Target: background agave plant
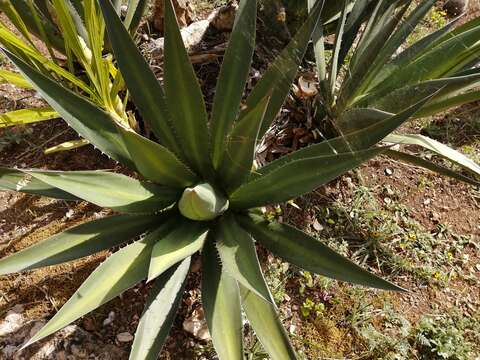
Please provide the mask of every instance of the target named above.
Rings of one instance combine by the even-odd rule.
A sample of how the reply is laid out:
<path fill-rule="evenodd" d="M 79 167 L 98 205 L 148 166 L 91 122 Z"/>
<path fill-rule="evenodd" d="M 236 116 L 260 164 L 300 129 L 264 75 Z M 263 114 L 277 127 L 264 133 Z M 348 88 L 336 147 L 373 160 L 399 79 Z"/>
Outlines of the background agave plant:
<path fill-rule="evenodd" d="M 257 169 L 252 168 L 256 143 L 265 133 L 274 119 L 289 91 L 312 35 L 317 28 L 323 2 L 316 2 L 307 21 L 251 92 L 242 110 L 240 105 L 254 49 L 257 1 L 242 0 L 220 74 L 212 113 L 209 120 L 199 85 L 183 45 L 171 1 L 166 0 L 164 86 L 157 81 L 109 1 L 100 2 L 109 36 L 121 73 L 144 120 L 153 130 L 158 142 L 143 137 L 117 121 L 112 121 L 113 115 L 81 95 L 59 84 L 8 49 L 5 53 L 55 110 L 83 137 L 107 155 L 137 172 L 141 179 L 104 171 L 52 171 L 0 168 L 0 186 L 5 189 L 69 200 L 81 199 L 116 211 L 121 214 L 77 226 L 0 261 L 0 274 L 12 273 L 65 262 L 113 247 L 126 244 L 97 268 L 63 307 L 25 346 L 42 339 L 98 307 L 144 279 L 155 282 L 139 325 L 131 353 L 131 359 L 155 359 L 172 323 L 181 298 L 192 255 L 201 250 L 203 262 L 202 302 L 215 347 L 221 359 L 243 359 L 242 308 L 271 359 L 295 359 L 296 355 L 280 322 L 271 295 L 265 283 L 255 250 L 255 241 L 292 263 L 309 271 L 340 280 L 387 290 L 402 289 L 367 272 L 311 237 L 291 226 L 265 220 L 258 208 L 288 200 L 309 192 L 384 151 L 375 145 L 423 107 L 432 97 L 427 97 L 398 113 L 347 135 L 313 145 L 283 157 Z"/>
<path fill-rule="evenodd" d="M 60 82 L 77 93 L 88 96 L 90 100 L 111 114 L 113 119 L 136 129 L 136 121 L 133 114 L 126 111 L 128 95 L 123 92 L 125 86 L 120 74 L 114 64 L 111 56 L 104 57 L 105 40 L 105 23 L 95 0 L 82 1 L 6 0 L 0 2 L 0 8 L 23 38 L 19 37 L 0 21 L 0 42 L 2 46 L 50 78 Z M 26 124 L 59 118 L 59 115 L 51 106 L 39 109 L 24 109 L 5 113 L 0 116 L 0 128 L 22 124 Z M 146 5 L 146 1 L 130 0 L 128 6 L 128 11 L 124 24 L 131 32 L 135 31 Z M 19 74 L 5 70 L 0 70 L 0 80 L 22 88 L 32 88 L 32 84 Z M 88 144 L 87 139 L 69 142 L 47 149 L 47 153 L 70 149 Z M 38 45 L 33 39 L 34 34 L 48 50 L 48 57 L 41 52 Z M 116 1 L 114 5 L 119 14 L 121 1 Z"/>
<path fill-rule="evenodd" d="M 480 18 L 476 18 L 456 28 L 457 19 L 404 49 L 407 38 L 435 4 L 436 0 L 425 0 L 412 7 L 417 2 L 401 0 L 390 1 L 382 0 L 375 3 L 372 12 L 372 2 L 367 0 L 344 1 L 344 7 L 337 25 L 336 36 L 331 58 L 327 66 L 323 28 L 319 27 L 314 36 L 316 58 L 321 89 L 317 109 L 317 119 L 327 130 L 328 136 L 344 135 L 347 142 L 349 133 L 368 127 L 408 108 L 428 95 L 433 95 L 419 111 L 412 115 L 411 119 L 435 115 L 453 107 L 480 99 L 480 69 L 477 65 L 480 52 Z M 448 161 L 462 168 L 475 177 L 480 175 L 480 166 L 455 150 L 423 135 L 411 134 L 404 135 L 392 134 L 385 138 L 385 142 L 417 145 L 443 157 Z M 436 165 L 419 157 L 397 151 L 387 150 L 387 155 L 472 183 L 477 183 L 457 172 Z M 316 0 L 309 0 L 309 7 L 313 6 Z M 365 18 L 367 23 L 362 29 Z"/>

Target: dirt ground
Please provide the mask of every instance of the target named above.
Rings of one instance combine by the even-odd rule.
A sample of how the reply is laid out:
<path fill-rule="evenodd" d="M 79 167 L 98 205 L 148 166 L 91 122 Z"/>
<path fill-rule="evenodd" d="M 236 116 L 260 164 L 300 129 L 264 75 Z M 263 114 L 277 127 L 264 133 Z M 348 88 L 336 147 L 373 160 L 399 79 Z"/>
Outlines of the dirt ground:
<path fill-rule="evenodd" d="M 262 248 L 258 249 L 267 279 L 279 306 L 282 320 L 301 356 L 310 359 L 480 359 L 480 189 L 383 157 L 378 157 L 314 193 L 272 211 L 280 220 L 292 223 L 315 236 L 361 265 L 407 289 L 407 293 L 395 294 L 356 287 L 304 272 L 275 258 Z M 123 341 L 121 334 L 134 334 L 149 286 L 142 283 L 78 321 L 71 327 L 21 352 L 15 350 L 50 318 L 109 253 L 105 252 L 73 262 L 24 273 L 0 277 L 0 359 L 127 359 L 131 341 Z M 0 258 L 13 253 L 72 226 L 110 214 L 87 203 L 70 203 L 4 191 L 0 195 Z M 69 170 L 103 169 L 124 170 L 90 146 L 48 156 L 43 155 L 44 148 L 78 137 L 63 121 L 54 120 L 23 128 L 0 130 L 0 165 Z M 459 149 L 478 161 L 480 157 L 480 101 L 434 118 L 411 122 L 407 130 L 427 134 Z M 216 359 L 211 341 L 200 340 L 183 329 L 183 323 L 201 309 L 200 281 L 201 275 L 199 258 L 195 258 L 180 310 L 161 357 L 165 359 Z M 280 141 L 270 144 L 269 151 L 277 155 L 312 141 L 311 114 L 306 113 L 308 103 L 299 104 L 293 97 L 288 100 L 288 118 L 279 118 Z M 33 92 L 15 89 L 9 85 L 0 85 L 0 112 L 43 104 Z M 245 330 L 249 359 L 267 359 L 247 326 Z M 197 67 L 207 88 L 217 63 Z M 14 319 L 19 325 L 6 331 Z M 287 119 L 290 126 L 281 127 Z M 408 148 L 418 154 L 420 149 Z"/>

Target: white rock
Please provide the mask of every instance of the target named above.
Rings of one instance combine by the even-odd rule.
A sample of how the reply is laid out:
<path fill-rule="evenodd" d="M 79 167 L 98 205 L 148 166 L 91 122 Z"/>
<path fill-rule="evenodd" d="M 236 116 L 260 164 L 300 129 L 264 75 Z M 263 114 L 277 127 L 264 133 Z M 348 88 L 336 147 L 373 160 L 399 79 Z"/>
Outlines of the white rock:
<path fill-rule="evenodd" d="M 116 337 L 119 342 L 124 343 L 130 342 L 133 341 L 134 337 L 133 335 L 128 332 L 124 332 L 122 333 L 118 333 Z"/>
<path fill-rule="evenodd" d="M 4 320 L 0 324 L 0 337 L 15 333 L 17 331 L 25 324 L 25 320 L 21 312 L 23 311 L 23 307 L 21 305 L 17 305 L 11 309 L 7 314 Z"/>

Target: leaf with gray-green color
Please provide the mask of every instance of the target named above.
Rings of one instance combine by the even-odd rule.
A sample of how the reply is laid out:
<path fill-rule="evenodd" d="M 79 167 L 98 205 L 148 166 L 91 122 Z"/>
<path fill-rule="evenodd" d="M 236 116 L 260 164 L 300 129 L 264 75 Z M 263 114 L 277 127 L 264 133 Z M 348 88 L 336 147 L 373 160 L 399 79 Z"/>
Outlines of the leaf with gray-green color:
<path fill-rule="evenodd" d="M 111 116 L 86 99 L 63 87 L 53 80 L 43 75 L 28 65 L 13 54 L 5 50 L 3 51 L 8 57 L 18 68 L 26 79 L 28 79 L 42 96 L 61 116 L 66 122 L 84 138 L 88 140 L 95 146 L 114 159 L 128 166 L 134 168 L 129 154 Z"/>
<path fill-rule="evenodd" d="M 179 216 L 179 219 L 173 219 L 175 225 L 168 231 L 158 235 L 157 241 L 153 248 L 150 263 L 148 274 L 148 281 L 152 280 L 161 274 L 173 265 L 194 254 L 202 248 L 208 233 L 208 228 L 204 222 L 198 222 L 190 221 Z"/>
<path fill-rule="evenodd" d="M 121 244 L 133 238 L 158 225 L 166 217 L 158 216 L 134 215 L 118 215 L 102 219 L 91 221 L 71 228 L 0 260 L 0 273 L 1 275 L 33 269 L 62 263 L 88 256 Z"/>
<path fill-rule="evenodd" d="M 55 171 L 25 170 L 23 171 L 45 183 L 65 191 L 77 197 L 102 207 L 106 207 L 121 212 L 144 213 L 152 213 L 157 212 L 171 205 L 176 202 L 179 196 L 179 191 L 177 190 L 149 183 L 139 181 L 124 175 L 102 171 L 65 171 L 67 172 Z"/>
<path fill-rule="evenodd" d="M 212 240 L 208 241 L 203 250 L 202 257 L 203 272 L 202 277 L 202 303 L 209 330 L 217 353 L 220 360 L 240 360 L 244 359 L 243 341 L 243 328 L 240 299 L 239 288 L 236 280 L 222 269 L 222 265 L 218 258 L 218 253 Z"/>
<path fill-rule="evenodd" d="M 247 288 L 239 284 L 243 308 L 249 321 L 261 343 L 270 356 L 272 360 L 296 360 L 297 358 L 295 351 L 289 341 L 288 336 L 280 320 L 276 305 L 266 301 Z"/>
<path fill-rule="evenodd" d="M 23 348 L 50 335 L 97 308 L 119 295 L 145 278 L 147 274 L 149 261 L 152 248 L 156 238 L 155 231 L 143 239 L 127 246 L 112 255 L 95 270 L 50 321 L 25 344 Z"/>
<path fill-rule="evenodd" d="M 378 148 L 374 149 L 304 158 L 291 160 L 289 155 L 285 156 L 285 164 L 266 174 L 253 179 L 243 185 L 233 192 L 230 198 L 231 207 L 238 209 L 249 208 L 279 203 L 290 200 L 314 190 L 381 153 L 384 149 Z"/>
<path fill-rule="evenodd" d="M 270 293 L 265 283 L 258 259 L 253 240 L 250 235 L 239 226 L 232 214 L 226 214 L 219 221 L 214 234 L 216 242 L 216 246 L 223 266 L 223 270 L 244 286 L 266 300 L 272 302 Z"/>
<path fill-rule="evenodd" d="M 70 201 L 80 200 L 79 198 L 69 193 L 43 182 L 20 170 L 0 167 L 0 190 L 10 190 L 33 195 L 38 195 L 58 199 Z"/>
<path fill-rule="evenodd" d="M 139 172 L 146 178 L 156 183 L 173 187 L 184 188 L 194 184 L 197 180 L 197 176 L 184 164 L 167 148 L 144 137 L 136 133 L 132 130 L 119 126 L 119 131 L 123 138 L 126 145 Z"/>
<path fill-rule="evenodd" d="M 173 324 L 177 310 L 180 304 L 183 294 L 190 265 L 190 258 L 187 258 L 178 265 L 173 266 L 156 280 L 155 285 L 150 291 L 150 294 L 136 332 L 129 359 L 132 360 L 154 360 L 158 359 L 159 354 Z"/>
<path fill-rule="evenodd" d="M 136 31 L 143 15 L 144 15 L 147 8 L 147 0 L 129 0 L 128 3 L 127 13 L 125 17 L 124 24 L 131 34 L 134 34 Z"/>
<path fill-rule="evenodd" d="M 480 176 L 480 166 L 466 156 L 454 149 L 435 140 L 419 134 L 391 134 L 384 139 L 387 142 L 399 144 L 415 145 L 420 146 L 435 153 L 461 167 L 477 176 Z"/>
<path fill-rule="evenodd" d="M 165 0 L 165 17 L 164 82 L 165 92 L 169 101 L 168 106 L 172 116 L 172 123 L 188 163 L 197 172 L 208 178 L 211 172 L 210 139 L 208 125 L 208 117 L 201 89 L 184 45 L 171 0 Z"/>
<path fill-rule="evenodd" d="M 226 188 L 230 191 L 235 189 L 243 183 L 252 170 L 254 158 L 255 148 L 260 127 L 263 121 L 266 110 L 271 97 L 267 97 L 243 117 L 242 121 L 237 123 L 227 138 L 222 163 L 218 172 Z"/>
<path fill-rule="evenodd" d="M 212 158 L 214 167 L 217 168 L 220 166 L 225 146 L 225 139 L 230 131 L 233 124 L 236 119 L 240 109 L 240 104 L 245 86 L 248 77 L 253 54 L 255 46 L 257 0 L 245 0 L 240 3 L 233 29 L 231 33 L 228 47 L 225 54 L 222 66 L 217 82 L 211 120 L 212 136 Z"/>
<path fill-rule="evenodd" d="M 307 46 L 319 21 L 324 1 L 318 0 L 311 12 L 307 20 L 287 46 L 274 61 L 266 72 L 255 86 L 246 101 L 247 109 L 253 108 L 266 97 L 270 94 L 271 98 L 264 120 L 259 133 L 259 137 L 263 137 L 280 110 L 289 92 L 307 48 Z M 241 122 L 247 110 L 244 110 L 240 115 Z"/>
<path fill-rule="evenodd" d="M 109 38 L 115 54 L 118 65 L 132 97 L 141 114 L 144 121 L 150 126 L 160 142 L 178 155 L 183 154 L 174 135 L 172 128 L 170 116 L 166 102 L 164 91 L 141 53 L 140 53 L 128 32 L 113 8 L 109 1 L 98 1 L 104 15 L 105 23 Z"/>
<path fill-rule="evenodd" d="M 346 258 L 340 255 L 318 240 L 291 226 L 275 222 L 269 222 L 261 216 L 251 214 L 250 216 L 244 215 L 237 217 L 238 221 L 244 229 L 250 233 L 255 239 L 275 254 L 281 257 L 287 261 L 305 270 L 336 279 L 379 289 L 401 291 L 401 288 L 375 275 L 368 272 Z"/>
<path fill-rule="evenodd" d="M 434 163 L 417 156 L 402 152 L 398 151 L 391 150 L 387 150 L 384 154 L 392 159 L 397 160 L 416 166 L 422 167 L 436 173 L 476 186 L 480 186 L 480 182 L 472 179 L 457 172 Z"/>

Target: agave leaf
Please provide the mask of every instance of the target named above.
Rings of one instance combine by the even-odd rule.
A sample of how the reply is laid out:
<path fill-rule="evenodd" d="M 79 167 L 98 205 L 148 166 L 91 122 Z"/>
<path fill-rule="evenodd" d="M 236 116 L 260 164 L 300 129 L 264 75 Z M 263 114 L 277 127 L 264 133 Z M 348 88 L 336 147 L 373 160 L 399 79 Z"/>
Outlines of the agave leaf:
<path fill-rule="evenodd" d="M 335 154 L 367 149 L 381 141 L 388 135 L 419 111 L 435 94 L 433 94 L 398 114 L 394 115 L 372 109 L 357 109 L 346 112 L 346 119 L 353 118 L 358 125 L 358 128 L 348 120 L 349 127 L 338 129 L 342 135 L 336 138 L 306 147 L 287 156 L 282 157 L 259 169 L 251 175 L 252 180 L 270 173 L 294 160 L 317 157 L 322 155 Z M 344 120 L 339 123 L 340 126 L 348 122 Z"/>
<path fill-rule="evenodd" d="M 238 216 L 237 218 L 242 227 L 251 234 L 254 238 L 271 251 L 289 262 L 308 271 L 323 275 L 331 278 L 380 289 L 401 291 L 401 288 L 377 276 L 366 271 L 357 265 L 329 248 L 316 239 L 291 226 L 275 222 L 268 222 L 261 216 L 250 214 L 250 216 Z"/>
<path fill-rule="evenodd" d="M 399 68 L 403 68 L 411 62 L 418 58 L 427 51 L 432 43 L 441 38 L 451 30 L 458 20 L 457 18 L 434 32 L 424 37 L 403 51 L 392 60 L 377 71 L 374 79 L 372 79 L 366 91 L 374 88 L 381 83 L 392 73 Z"/>
<path fill-rule="evenodd" d="M 32 89 L 32 85 L 19 74 L 17 73 L 2 69 L 1 71 L 0 69 L 0 83 L 9 83 L 18 87 L 26 89 Z"/>
<path fill-rule="evenodd" d="M 48 74 L 47 70 L 52 71 L 60 77 L 67 80 L 84 91 L 94 99 L 96 96 L 92 89 L 80 79 L 73 74 L 56 64 L 44 56 L 37 50 L 27 45 L 16 35 L 8 29 L 5 25 L 0 22 L 0 41 L 5 48 L 23 61 L 31 66 L 33 64 L 43 71 L 44 75 Z M 28 78 L 24 80 L 29 80 Z"/>
<path fill-rule="evenodd" d="M 59 52 L 65 53 L 64 42 L 57 27 L 50 19 L 46 17 L 44 12 L 37 8 L 37 14 L 33 14 L 29 5 L 29 0 L 15 0 L 13 1 L 2 1 L 0 4 L 0 10 L 5 11 L 8 4 L 12 5 L 20 16 L 22 21 L 28 29 L 28 32 L 32 33 L 42 38 L 41 34 L 39 31 L 35 17 L 37 16 L 41 21 L 41 24 L 44 31 L 48 38 L 48 42 L 54 46 Z M 9 19 L 12 17 L 6 12 Z M 38 4 L 34 4 L 36 8 Z"/>
<path fill-rule="evenodd" d="M 321 21 L 315 28 L 312 34 L 312 37 L 316 62 L 317 65 L 318 77 L 320 84 L 323 84 L 326 79 L 326 68 L 325 47 L 323 23 Z M 311 13 L 317 1 L 318 0 L 308 0 L 308 12 Z"/>
<path fill-rule="evenodd" d="M 387 111 L 393 113 L 397 113 L 435 92 L 437 93 L 437 96 L 432 98 L 431 102 L 435 102 L 436 97 L 442 98 L 446 96 L 450 93 L 455 93 L 465 88 L 467 89 L 478 84 L 480 80 L 480 71 L 476 68 L 476 73 L 472 73 L 468 75 L 444 78 L 426 81 L 411 85 L 408 85 L 391 91 L 383 97 L 375 93 L 368 94 L 355 104 L 355 106 L 368 107 L 373 107 L 377 109 Z"/>
<path fill-rule="evenodd" d="M 362 87 L 367 88 L 371 80 L 376 78 L 377 72 L 386 64 L 414 30 L 421 20 L 422 20 L 435 4 L 436 0 L 427 0 L 420 3 L 408 16 L 393 33 L 391 37 L 386 42 L 381 50 L 376 57 L 374 63 L 369 67 L 367 75 Z"/>
<path fill-rule="evenodd" d="M 211 169 L 208 122 L 208 117 L 201 89 L 184 45 L 171 0 L 165 0 L 165 45 L 164 64 L 165 92 L 169 101 L 169 108 L 172 115 L 173 124 L 189 164 L 199 173 L 208 177 Z"/>
<path fill-rule="evenodd" d="M 399 14 L 394 15 L 397 3 L 383 0 L 378 3 L 376 16 L 372 16 L 370 21 L 360 42 L 356 49 L 351 61 L 350 68 L 342 85 L 338 101 L 338 106 L 341 111 L 352 104 L 357 96 L 361 95 L 365 88 L 364 81 L 372 64 L 398 24 L 408 7 L 408 4 L 401 8 Z"/>
<path fill-rule="evenodd" d="M 419 134 L 407 134 L 403 135 L 399 134 L 391 134 L 385 138 L 385 141 L 391 143 L 413 145 L 417 145 L 429 150 L 443 157 L 466 170 L 480 177 L 480 166 L 464 155 L 448 146 L 441 143 L 435 140 Z"/>
<path fill-rule="evenodd" d="M 270 293 L 265 283 L 256 252 L 253 240 L 248 233 L 243 230 L 237 223 L 231 214 L 227 214 L 222 217 L 218 224 L 215 235 L 217 249 L 225 271 L 231 276 L 244 286 L 266 300 L 267 301 L 272 301 Z"/>
<path fill-rule="evenodd" d="M 119 126 L 119 131 L 122 136 L 134 162 L 139 172 L 148 179 L 157 183 L 174 187 L 184 188 L 194 184 L 197 180 L 196 175 L 189 169 L 169 150 L 161 145 L 150 140 L 136 133 L 132 130 Z"/>
<path fill-rule="evenodd" d="M 249 73 L 251 63 L 255 45 L 257 0 L 247 0 L 240 3 L 236 18 L 217 83 L 211 121 L 212 131 L 212 156 L 214 167 L 219 169 L 225 147 L 225 138 L 229 132 L 232 125 L 236 119 L 240 106 L 242 96 Z"/>
<path fill-rule="evenodd" d="M 141 19 L 145 12 L 147 8 L 147 0 L 129 0 L 128 3 L 127 13 L 125 17 L 124 24 L 131 34 L 135 33 L 140 23 Z"/>
<path fill-rule="evenodd" d="M 144 120 L 152 129 L 154 133 L 158 138 L 161 144 L 163 144 L 178 155 L 182 153 L 173 132 L 170 121 L 170 115 L 166 104 L 165 95 L 161 86 L 144 58 L 137 48 L 131 37 L 112 6 L 109 1 L 98 1 L 102 10 L 108 34 L 117 62 L 130 93 Z"/>
<path fill-rule="evenodd" d="M 33 195 L 37 195 L 64 200 L 72 201 L 81 199 L 69 193 L 45 183 L 19 170 L 0 167 L 0 190 L 10 190 L 29 194 Z"/>
<path fill-rule="evenodd" d="M 50 321 L 25 344 L 22 348 L 26 347 L 33 343 L 50 335 L 86 314 L 94 310 L 112 299 L 131 287 L 144 279 L 147 273 L 150 256 L 153 245 L 156 239 L 156 234 L 153 232 L 143 239 L 127 246 L 112 255 L 95 270 Z"/>
<path fill-rule="evenodd" d="M 256 178 L 246 183 L 233 192 L 230 198 L 230 203 L 232 208 L 241 209 L 267 205 L 286 201 L 307 193 L 325 184 L 348 171 L 356 167 L 362 163 L 380 154 L 384 149 L 379 148 L 367 150 L 305 158 L 291 160 L 289 155 L 285 156 L 285 165 L 279 167 L 265 175 Z"/>
<path fill-rule="evenodd" d="M 266 97 L 263 101 L 259 103 L 248 113 L 243 117 L 242 121 L 237 123 L 227 138 L 226 142 L 225 151 L 219 173 L 223 182 L 228 190 L 233 190 L 242 184 L 251 172 L 254 159 L 255 148 L 259 130 L 264 118 L 266 110 L 270 101 L 270 97 Z"/>
<path fill-rule="evenodd" d="M 19 69 L 27 80 L 28 79 L 47 102 L 61 115 L 63 119 L 83 137 L 88 140 L 102 151 L 114 159 L 134 168 L 129 154 L 117 129 L 111 116 L 84 98 L 61 86 L 51 79 L 44 76 L 21 60 L 16 56 L 8 51 L 4 51 L 9 58 Z"/>
<path fill-rule="evenodd" d="M 345 26 L 344 34 L 338 62 L 340 66 L 343 65 L 344 61 L 354 42 L 357 37 L 360 28 L 363 22 L 365 16 L 370 10 L 368 6 L 370 2 L 369 0 L 358 0 L 354 2 L 354 5 L 347 19 Z"/>
<path fill-rule="evenodd" d="M 480 91 L 470 91 L 465 93 L 459 94 L 454 93 L 434 100 L 423 107 L 415 116 L 417 118 L 425 117 L 433 115 L 441 112 L 448 109 L 465 104 L 476 101 L 480 99 Z"/>
<path fill-rule="evenodd" d="M 297 357 L 293 348 L 289 341 L 288 336 L 280 321 L 278 312 L 275 305 L 258 296 L 247 288 L 239 284 L 242 302 L 242 306 L 250 323 L 263 346 L 270 356 L 272 360 L 296 360 Z"/>
<path fill-rule="evenodd" d="M 415 166 L 419 166 L 439 174 L 450 177 L 457 180 L 476 186 L 480 186 L 480 182 L 472 179 L 463 175 L 458 172 L 452 170 L 438 165 L 432 162 L 426 160 L 418 156 L 413 155 L 402 152 L 391 150 L 387 150 L 384 154 L 392 159 L 402 161 L 410 164 Z"/>
<path fill-rule="evenodd" d="M 50 171 L 24 170 L 24 172 L 45 183 L 70 193 L 80 198 L 102 207 L 110 208 L 121 212 L 144 213 L 151 213 L 159 211 L 173 204 L 179 198 L 179 193 L 177 190 L 139 181 L 124 175 L 102 171 Z"/>
<path fill-rule="evenodd" d="M 200 222 L 194 222 L 183 219 L 180 221 L 176 221 L 174 227 L 169 231 L 158 235 L 157 241 L 152 251 L 148 275 L 148 282 L 157 277 L 173 265 L 192 255 L 201 249 L 208 233 L 208 229 L 204 223 Z"/>
<path fill-rule="evenodd" d="M 223 271 L 221 262 L 217 258 L 218 254 L 215 248 L 213 241 L 208 241 L 204 248 L 203 252 L 202 299 L 202 303 L 209 330 L 217 353 L 220 360 L 244 360 L 243 339 L 243 329 L 239 288 L 236 280 L 224 271 Z"/>
<path fill-rule="evenodd" d="M 77 259 L 117 246 L 150 229 L 158 224 L 163 218 L 159 216 L 131 215 L 119 215 L 88 222 L 71 228 L 25 249 L 0 260 L 0 273 L 1 275 L 33 269 L 62 263 Z"/>
<path fill-rule="evenodd" d="M 348 0 L 343 0 L 344 4 L 339 21 L 338 20 L 337 28 L 335 36 L 335 40 L 333 54 L 331 61 L 330 72 L 329 81 L 330 79 L 330 93 L 333 94 L 335 90 L 337 77 L 338 73 L 339 63 L 339 57 L 344 33 L 347 14 L 347 9 L 349 2 Z"/>
<path fill-rule="evenodd" d="M 306 21 L 287 46 L 280 54 L 271 65 L 267 71 L 256 85 L 246 100 L 247 109 L 240 114 L 240 122 L 248 110 L 253 108 L 267 96 L 271 94 L 271 99 L 265 115 L 259 134 L 260 139 L 264 135 L 279 112 L 285 100 L 288 95 L 293 81 L 306 51 L 307 46 L 318 23 L 324 2 L 324 0 L 317 0 L 317 1 Z"/>
<path fill-rule="evenodd" d="M 37 122 L 59 118 L 60 116 L 56 111 L 49 107 L 44 108 L 40 108 L 24 109 L 7 112 L 0 115 L 0 128 L 18 125 L 24 125 Z"/>
<path fill-rule="evenodd" d="M 480 47 L 480 26 L 460 34 L 444 42 L 408 64 L 402 68 L 397 68 L 391 73 L 389 77 L 372 90 L 378 96 L 383 96 L 387 94 L 392 90 L 408 84 L 412 84 L 431 79 L 446 77 L 460 70 L 473 59 L 477 57 Z"/>
<path fill-rule="evenodd" d="M 44 150 L 44 154 L 49 155 L 60 152 L 68 151 L 89 145 L 91 143 L 87 140 L 83 139 L 78 139 L 80 140 L 75 140 L 67 141 Z"/>
<path fill-rule="evenodd" d="M 149 297 L 139 323 L 129 359 L 132 360 L 156 360 L 163 346 L 175 318 L 176 313 L 181 301 L 190 265 L 190 258 L 187 258 L 178 265 L 173 266 L 156 280 L 155 286 L 151 289 Z"/>

